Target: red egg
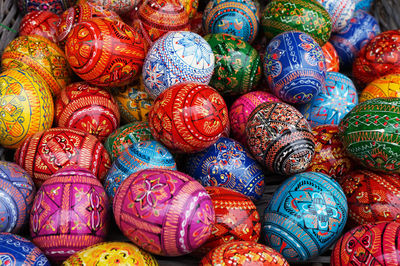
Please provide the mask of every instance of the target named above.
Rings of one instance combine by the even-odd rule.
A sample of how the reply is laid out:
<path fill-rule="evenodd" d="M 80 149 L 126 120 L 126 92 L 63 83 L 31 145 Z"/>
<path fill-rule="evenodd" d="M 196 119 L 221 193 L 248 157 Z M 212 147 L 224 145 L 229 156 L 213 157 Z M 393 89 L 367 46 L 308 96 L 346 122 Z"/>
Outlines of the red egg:
<path fill-rule="evenodd" d="M 328 72 L 339 72 L 340 61 L 339 58 L 338 54 L 333 45 L 329 42 L 326 43 L 326 44 L 321 47 L 324 55 L 325 60 L 326 70 Z"/>
<path fill-rule="evenodd" d="M 149 113 L 149 121 L 151 132 L 154 138 L 162 143 L 172 151 L 189 153 L 198 152 L 212 145 L 226 132 L 228 124 L 228 110 L 223 98 L 216 90 L 209 86 L 204 84 L 192 82 L 174 84 L 159 95 L 155 101 L 153 109 Z"/>
<path fill-rule="evenodd" d="M 70 84 L 66 89 L 62 90 L 55 103 L 55 111 L 56 109 L 55 120 L 57 126 L 71 128 L 79 129 L 95 136 L 101 141 L 105 140 L 112 132 L 118 128 L 120 121 L 120 116 L 118 106 L 111 94 L 106 90 L 101 88 L 95 87 L 83 82 Z"/>
<path fill-rule="evenodd" d="M 146 52 L 146 46 L 143 39 L 136 30 L 119 20 L 112 20 L 108 18 L 95 18 L 77 24 L 71 31 L 67 39 L 65 50 L 69 64 L 76 74 L 84 80 L 94 85 L 105 87 L 126 85 L 133 81 L 136 76 L 141 72 Z"/>
<path fill-rule="evenodd" d="M 57 36 L 58 34 L 57 29 L 57 25 L 60 20 L 59 16 L 49 11 L 31 11 L 23 17 L 20 25 L 19 32 L 19 36 L 28 35 L 39 35 L 48 39 L 53 42 L 57 42 Z"/>
<path fill-rule="evenodd" d="M 105 148 L 97 138 L 80 130 L 64 128 L 53 128 L 48 130 L 39 132 L 28 137 L 17 150 L 15 154 L 15 162 L 25 169 L 32 178 L 36 185 L 39 186 L 53 174 L 58 170 L 67 166 L 76 165 L 89 170 L 98 178 L 102 180 L 111 165 L 111 160 Z"/>

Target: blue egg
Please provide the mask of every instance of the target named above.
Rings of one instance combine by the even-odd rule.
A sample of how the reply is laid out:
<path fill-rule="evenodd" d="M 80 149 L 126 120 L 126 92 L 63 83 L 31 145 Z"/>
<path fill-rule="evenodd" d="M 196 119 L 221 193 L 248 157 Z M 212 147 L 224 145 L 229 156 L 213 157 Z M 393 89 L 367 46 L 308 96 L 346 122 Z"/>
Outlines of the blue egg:
<path fill-rule="evenodd" d="M 229 188 L 245 195 L 249 197 L 253 200 L 258 200 L 262 195 L 264 191 L 264 175 L 260 166 L 245 149 L 243 145 L 233 139 L 221 137 L 216 143 L 203 151 L 195 154 L 190 154 L 186 163 L 186 172 L 198 181 L 204 186 L 215 186 Z"/>
<path fill-rule="evenodd" d="M 33 243 L 26 239 L 17 235 L 2 232 L 0 235 L 0 265 L 21 265 L 44 266 L 51 266 L 48 260 L 39 248 L 36 247 Z"/>
<path fill-rule="evenodd" d="M 366 11 L 368 12 L 370 11 L 373 4 L 374 0 L 355 0 L 356 5 L 355 6 L 355 11 L 360 10 Z"/>
<path fill-rule="evenodd" d="M 323 51 L 317 42 L 306 33 L 296 32 L 291 31 L 283 33 L 274 37 L 267 47 L 264 59 L 264 68 L 269 87 L 275 95 L 284 101 L 290 103 L 307 103 L 316 95 L 321 91 L 325 84 L 325 78 L 326 72 Z"/>
<path fill-rule="evenodd" d="M 112 201 L 117 190 L 122 182 L 132 174 L 140 170 L 154 168 L 158 168 L 172 170 L 177 170 L 175 161 L 171 153 L 160 143 L 156 141 L 141 141 L 133 144 L 126 150 L 113 162 L 112 166 L 108 172 L 104 184 L 105 190 L 111 201 Z"/>
<path fill-rule="evenodd" d="M 355 58 L 358 54 L 362 47 L 366 44 L 378 34 L 380 33 L 380 29 L 379 25 L 374 17 L 365 11 L 361 10 L 355 12 L 353 19 L 351 18 L 346 27 L 338 32 L 332 34 L 330 41 L 336 50 L 340 59 L 341 67 L 347 68 L 351 67 Z"/>
<path fill-rule="evenodd" d="M 340 237 L 346 223 L 348 209 L 346 197 L 340 185 L 333 179 L 325 174 L 313 172 L 304 172 L 293 176 L 287 179 L 277 190 L 274 194 L 265 211 L 263 226 L 263 232 L 266 240 L 266 244 L 279 252 L 290 262 L 304 261 L 321 254 Z"/>
<path fill-rule="evenodd" d="M 341 73 L 335 72 L 327 72 L 326 81 L 326 85 L 320 93 L 312 99 L 309 103 L 299 106 L 299 110 L 310 124 L 312 127 L 325 124 L 338 125 L 344 116 L 358 104 L 358 96 L 356 88 L 351 79 Z"/>

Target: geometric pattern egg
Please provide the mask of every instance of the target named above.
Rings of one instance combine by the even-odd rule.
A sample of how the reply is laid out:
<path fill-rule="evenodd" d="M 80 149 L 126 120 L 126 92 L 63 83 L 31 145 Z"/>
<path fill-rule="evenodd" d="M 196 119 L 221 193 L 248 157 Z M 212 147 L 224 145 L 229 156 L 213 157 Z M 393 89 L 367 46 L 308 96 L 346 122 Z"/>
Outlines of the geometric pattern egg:
<path fill-rule="evenodd" d="M 353 16 L 355 8 L 355 4 L 354 0 L 316 0 L 327 10 L 331 17 L 332 27 L 332 32 L 336 32 L 342 29 L 347 25 L 349 21 Z"/>
<path fill-rule="evenodd" d="M 359 102 L 363 102 L 367 100 L 375 98 L 396 97 L 400 98 L 400 74 L 391 74 L 384 76 L 377 79 L 368 84 L 361 92 Z"/>
<path fill-rule="evenodd" d="M 210 82 L 214 69 L 214 55 L 210 46 L 206 40 L 196 33 L 185 31 L 175 31 L 167 33 L 155 42 L 148 52 L 144 63 L 142 72 L 145 88 L 152 98 L 156 98 L 160 94 L 169 87 L 177 83 L 185 82 L 189 81 L 207 84 Z"/>
<path fill-rule="evenodd" d="M 307 172 L 294 175 L 286 180 L 274 194 L 265 211 L 263 228 L 266 240 L 266 244 L 282 254 L 289 262 L 295 262 L 304 261 L 322 254 L 335 240 L 339 238 L 347 220 L 347 212 L 348 210 L 346 198 L 339 184 L 331 178 L 321 173 Z"/>

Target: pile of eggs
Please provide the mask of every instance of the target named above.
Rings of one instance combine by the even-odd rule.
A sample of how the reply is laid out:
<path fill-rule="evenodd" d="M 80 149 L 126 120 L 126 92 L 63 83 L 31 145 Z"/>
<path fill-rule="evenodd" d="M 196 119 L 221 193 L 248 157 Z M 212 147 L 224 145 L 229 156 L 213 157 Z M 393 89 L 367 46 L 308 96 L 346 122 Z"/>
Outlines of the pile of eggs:
<path fill-rule="evenodd" d="M 273 0 L 266 3 L 250 0 L 209 0 L 206 4 L 193 0 L 104 0 L 56 1 L 40 0 L 18 0 L 20 11 L 25 14 L 20 27 L 20 35 L 9 43 L 1 55 L 0 92 L 0 149 L 6 148 L 9 158 L 0 162 L 0 264 L 71 265 L 157 265 L 160 258 L 188 255 L 201 265 L 245 264 L 286 265 L 293 262 L 309 262 L 320 255 L 331 255 L 331 264 L 397 265 L 400 252 L 397 247 L 400 225 L 400 29 L 381 32 L 378 22 L 369 12 L 372 0 Z M 272 184 L 277 188 L 272 196 L 265 197 Z"/>

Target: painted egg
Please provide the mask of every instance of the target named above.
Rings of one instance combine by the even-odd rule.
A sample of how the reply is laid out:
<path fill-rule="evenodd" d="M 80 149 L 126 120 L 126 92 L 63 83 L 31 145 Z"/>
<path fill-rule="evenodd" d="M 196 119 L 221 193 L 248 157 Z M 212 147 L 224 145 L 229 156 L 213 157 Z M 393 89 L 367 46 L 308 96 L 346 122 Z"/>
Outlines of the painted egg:
<path fill-rule="evenodd" d="M 98 139 L 88 133 L 79 130 L 64 128 L 53 128 L 48 130 L 36 133 L 27 138 L 15 154 L 15 162 L 25 169 L 32 178 L 36 185 L 39 186 L 53 174 L 58 170 L 67 166 L 76 165 L 89 170 L 98 178 L 102 181 L 111 165 L 110 157 L 104 147 Z"/>
<path fill-rule="evenodd" d="M 223 33 L 230 34 L 250 43 L 254 40 L 258 33 L 259 27 L 259 19 L 257 15 L 257 8 L 254 2 L 250 0 L 210 0 L 205 8 L 203 16 L 203 28 L 206 34 L 210 34 Z"/>
<path fill-rule="evenodd" d="M 360 95 L 360 103 L 374 98 L 387 97 L 400 97 L 400 74 L 390 74 L 379 78 L 375 80 L 370 83 L 365 87 Z"/>
<path fill-rule="evenodd" d="M 9 43 L 5 49 L 2 56 L 2 69 L 5 70 L 13 68 L 28 69 L 35 72 L 43 78 L 48 85 L 53 95 L 57 95 L 60 91 L 68 85 L 70 81 L 70 74 L 71 72 L 67 60 L 63 51 L 54 43 L 44 37 L 36 35 L 29 35 L 25 36 L 20 36 Z"/>
<path fill-rule="evenodd" d="M 109 10 L 115 12 L 119 14 L 123 14 L 131 11 L 135 9 L 142 1 L 140 0 L 120 0 L 116 1 L 112 0 L 86 0 L 87 3 L 90 3 L 104 7 L 105 10 Z"/>
<path fill-rule="evenodd" d="M 56 172 L 50 179 L 45 181 L 36 194 L 30 214 L 30 233 L 33 241 L 45 254 L 51 261 L 62 262 L 75 252 L 93 245 L 104 241 L 108 231 L 109 221 L 109 208 L 107 196 L 102 185 L 90 171 L 77 166 L 70 166 L 62 169 Z"/>
<path fill-rule="evenodd" d="M 293 107 L 285 103 L 273 102 L 266 102 L 256 107 L 251 114 L 246 125 L 247 143 L 251 152 L 256 159 L 269 170 L 275 173 L 285 175 L 289 175 L 301 172 L 307 169 L 313 158 L 315 146 L 314 138 L 309 124 L 300 112 Z"/>
<path fill-rule="evenodd" d="M 283 256 L 271 248 L 261 244 L 253 242 L 245 241 L 236 241 L 221 245 L 217 247 L 208 253 L 200 262 L 200 266 L 225 265 L 266 265 L 289 266 L 288 262 L 287 262 Z"/>
<path fill-rule="evenodd" d="M 261 77 L 262 72 L 261 59 L 256 49 L 246 42 L 239 39 L 232 35 L 220 33 L 221 34 L 211 34 L 204 37 L 204 38 L 210 45 L 213 51 L 215 58 L 215 64 L 214 73 L 209 84 L 223 95 L 241 95 L 248 92 L 256 87 Z"/>
<path fill-rule="evenodd" d="M 120 112 L 121 118 L 125 121 L 129 123 L 136 121 L 146 121 L 148 113 L 149 112 L 154 100 L 151 97 L 145 90 L 143 80 L 141 75 L 138 80 L 135 82 L 126 86 L 115 89 L 115 93 L 114 97 L 118 105 Z"/>
<path fill-rule="evenodd" d="M 360 9 L 368 12 L 370 11 L 372 6 L 374 2 L 374 0 L 355 0 L 356 5 L 355 8 L 356 11 Z"/>
<path fill-rule="evenodd" d="M 338 54 L 334 46 L 329 42 L 328 42 L 323 46 L 321 47 L 324 55 L 326 68 L 327 73 L 328 71 L 335 72 L 339 72 L 340 63 Z"/>
<path fill-rule="evenodd" d="M 365 224 L 352 229 L 341 237 L 335 245 L 331 255 L 331 265 L 400 265 L 400 250 L 398 246 L 398 240 L 400 237 L 400 223 L 396 222 L 381 222 L 374 224 Z"/>
<path fill-rule="evenodd" d="M 142 72 L 145 88 L 151 97 L 155 98 L 165 90 L 171 86 L 178 83 L 192 81 L 208 84 L 211 79 L 214 68 L 214 54 L 209 44 L 199 35 L 192 32 L 177 31 L 168 33 L 156 41 L 149 51 L 146 57 Z"/>
<path fill-rule="evenodd" d="M 380 28 L 378 23 L 374 17 L 368 13 L 362 10 L 360 10 L 355 12 L 354 16 L 350 20 L 347 26 L 341 30 L 337 32 L 332 34 L 330 41 L 335 48 L 337 52 L 340 59 L 340 62 L 343 67 L 348 68 L 353 64 L 354 60 L 359 53 L 361 49 L 365 45 L 378 34 L 380 33 Z"/>
<path fill-rule="evenodd" d="M 253 159 L 242 144 L 229 138 L 220 137 L 217 142 L 201 152 L 195 154 L 187 155 L 186 170 L 187 174 L 194 178 L 204 186 L 215 186 L 228 188 L 247 196 L 254 200 L 260 199 L 264 191 L 264 175 L 261 167 L 256 160 Z"/>
<path fill-rule="evenodd" d="M 78 129 L 93 135 L 97 137 L 101 141 L 105 140 L 110 134 L 118 128 L 120 121 L 120 116 L 118 106 L 112 95 L 105 89 L 92 86 L 84 82 L 78 82 L 70 85 L 65 89 L 62 90 L 55 103 L 55 122 L 57 126 Z"/>
<path fill-rule="evenodd" d="M 163 145 L 158 142 L 153 140 L 143 141 L 134 143 L 115 160 L 106 177 L 104 183 L 105 190 L 111 201 L 112 201 L 116 193 L 122 182 L 132 174 L 141 170 L 146 169 L 155 168 L 171 170 L 177 170 L 175 161 L 172 155 Z"/>
<path fill-rule="evenodd" d="M 246 138 L 246 134 L 245 130 L 247 121 L 251 113 L 256 107 L 262 103 L 267 102 L 281 102 L 278 98 L 272 94 L 264 91 L 254 91 L 243 95 L 238 98 L 231 106 L 229 113 L 229 117 L 232 135 L 234 139 L 238 141 L 244 145 L 247 145 Z"/>
<path fill-rule="evenodd" d="M 392 173 L 400 173 L 400 141 L 399 137 L 400 114 L 400 98 L 375 98 L 359 104 L 352 109 L 342 120 L 339 127 L 340 135 L 347 153 L 364 166 L 372 170 L 377 170 Z"/>
<path fill-rule="evenodd" d="M 54 105 L 51 93 L 45 81 L 37 74 L 27 69 L 23 70 L 19 69 L 12 69 L 4 71 L 0 75 L 0 94 L 1 98 L 0 107 L 0 144 L 6 148 L 18 148 L 26 138 L 35 133 L 50 128 L 52 125 L 54 114 Z"/>
<path fill-rule="evenodd" d="M 170 31 L 190 31 L 189 16 L 180 0 L 149 0 L 141 4 L 137 12 L 138 21 L 134 23 L 138 23 L 144 38 L 151 45 L 158 39 Z"/>
<path fill-rule="evenodd" d="M 204 32 L 202 25 L 203 13 L 203 12 L 198 11 L 195 16 L 191 19 L 189 20 L 190 26 L 190 31 L 198 34 L 201 36 L 207 35 Z"/>
<path fill-rule="evenodd" d="M 107 242 L 94 245 L 83 250 L 77 252 L 71 256 L 65 261 L 63 262 L 63 266 L 90 265 L 131 265 L 154 266 L 158 266 L 157 262 L 153 256 L 130 243 L 124 242 Z"/>
<path fill-rule="evenodd" d="M 308 34 L 322 47 L 329 39 L 331 33 L 332 25 L 330 15 L 323 6 L 316 1 L 300 0 L 276 0 L 270 2 L 266 6 L 261 15 L 262 16 L 261 21 L 265 35 L 270 39 L 286 31 L 300 31 Z"/>
<path fill-rule="evenodd" d="M 51 1 L 45 0 L 17 0 L 18 5 L 19 9 L 22 14 L 25 14 L 29 12 L 37 10 L 40 11 L 48 11 L 52 12 L 56 14 L 60 14 L 64 11 L 75 4 L 75 0 L 55 0 Z"/>
<path fill-rule="evenodd" d="M 33 182 L 31 178 L 24 169 L 23 169 L 18 165 L 14 163 L 5 161 L 0 161 L 0 232 L 18 232 L 27 221 L 28 220 L 29 212 L 36 190 Z M 3 259 L 0 260 L 4 263 Z"/>
<path fill-rule="evenodd" d="M 264 68 L 269 87 L 273 93 L 285 102 L 294 103 L 307 103 L 316 95 L 320 92 L 325 85 L 325 78 L 326 74 L 325 59 L 321 47 L 307 34 L 299 32 L 285 32 L 273 38 L 266 48 L 266 53 L 264 59 Z"/>
<path fill-rule="evenodd" d="M 207 242 L 194 252 L 196 253 L 204 255 L 213 249 L 223 244 L 235 241 L 244 241 L 257 242 L 260 236 L 261 227 L 260 218 L 255 205 L 249 198 L 233 190 L 221 187 L 205 187 L 206 190 L 210 196 L 214 207 L 216 220 L 212 229 L 212 233 Z"/>
<path fill-rule="evenodd" d="M 49 11 L 31 11 L 22 18 L 21 23 L 19 29 L 19 36 L 32 35 L 39 35 L 46 38 L 55 43 L 57 42 L 57 36 L 58 34 L 57 29 L 57 25 L 60 20 L 59 16 Z"/>
<path fill-rule="evenodd" d="M 275 192 L 265 211 L 263 226 L 263 230 L 266 240 L 266 244 L 282 254 L 289 262 L 293 262 L 304 261 L 321 254 L 329 248 L 340 236 L 343 230 L 347 220 L 347 214 L 348 208 L 345 196 L 342 189 L 338 183 L 327 175 L 321 173 L 307 172 L 294 175 L 286 180 Z"/>
<path fill-rule="evenodd" d="M 198 152 L 214 144 L 226 131 L 229 125 L 228 110 L 223 98 L 211 87 L 207 85 L 193 82 L 179 83 L 170 87 L 161 94 L 154 102 L 154 106 L 149 113 L 149 122 L 152 135 L 157 140 L 163 143 L 166 147 L 172 151 L 189 153 Z"/>
<path fill-rule="evenodd" d="M 78 5 L 78 4 L 70 8 L 64 12 L 60 17 L 60 21 L 58 25 L 58 32 L 57 41 L 61 46 L 65 46 L 65 43 L 68 35 L 71 31 L 74 26 L 81 22 L 95 18 L 100 18 L 107 17 L 114 20 L 120 20 L 120 18 L 115 12 L 105 9 L 104 7 L 85 2 Z"/>
<path fill-rule="evenodd" d="M 189 16 L 189 20 L 193 19 L 197 14 L 197 10 L 199 5 L 199 0 L 180 0 L 180 1 L 184 7 Z"/>
<path fill-rule="evenodd" d="M 381 33 L 368 42 L 360 51 L 354 62 L 352 72 L 355 79 L 361 83 L 369 83 L 378 78 L 390 74 L 396 74 L 400 73 L 400 60 L 396 59 L 400 57 L 400 31 L 396 30 L 392 30 Z"/>
<path fill-rule="evenodd" d="M 215 215 L 211 199 L 206 190 L 196 181 L 189 176 L 177 171 L 158 169 L 141 170 L 131 175 L 122 183 L 115 196 L 113 204 L 114 215 L 117 224 L 126 237 L 143 249 L 154 254 L 166 256 L 177 256 L 189 253 L 196 249 L 206 242 L 211 234 L 211 230 L 215 220 Z"/>
<path fill-rule="evenodd" d="M 385 221 L 391 221 L 400 219 L 400 176 L 397 174 L 391 174 L 377 173 L 366 170 L 357 170 L 351 172 L 344 176 L 339 181 L 347 198 L 349 210 L 349 221 L 352 227 L 364 224 Z"/>
<path fill-rule="evenodd" d="M 84 80 L 94 85 L 106 87 L 115 86 L 123 86 L 129 84 L 140 72 L 142 68 L 146 51 L 146 46 L 143 39 L 135 29 L 118 20 L 112 20 L 108 18 L 93 18 L 79 23 L 72 29 L 68 36 L 66 43 L 65 50 L 68 61 L 75 73 Z"/>
<path fill-rule="evenodd" d="M 0 235 L 0 253 L 1 258 L 0 262 L 4 265 L 22 265 L 45 266 L 51 266 L 48 260 L 41 250 L 28 240 L 27 239 L 17 235 L 2 232 Z"/>
<path fill-rule="evenodd" d="M 149 123 L 146 121 L 137 121 L 132 123 L 124 125 L 109 135 L 104 144 L 104 145 L 110 156 L 113 161 L 133 144 L 137 142 L 145 141 L 149 140 L 153 140 L 150 130 Z"/>
<path fill-rule="evenodd" d="M 337 125 L 321 125 L 313 128 L 312 130 L 315 140 L 315 154 L 313 159 L 311 163 L 306 171 L 310 172 L 317 172 L 325 174 L 337 180 L 349 172 L 352 168 L 353 164 L 349 156 L 347 155 L 339 136 L 339 129 Z"/>
<path fill-rule="evenodd" d="M 331 17 L 332 27 L 332 32 L 336 32 L 339 31 L 345 27 L 353 16 L 355 8 L 355 0 L 343 0 L 339 1 L 335 0 L 316 0 L 327 10 Z"/>
<path fill-rule="evenodd" d="M 325 124 L 338 125 L 343 117 L 358 104 L 358 96 L 356 88 L 351 79 L 341 73 L 335 72 L 327 72 L 326 79 L 326 86 L 322 88 L 321 92 L 314 97 L 311 101 L 299 107 L 299 111 L 303 114 L 312 127 Z"/>

